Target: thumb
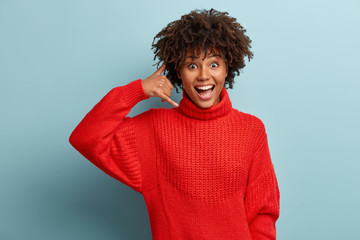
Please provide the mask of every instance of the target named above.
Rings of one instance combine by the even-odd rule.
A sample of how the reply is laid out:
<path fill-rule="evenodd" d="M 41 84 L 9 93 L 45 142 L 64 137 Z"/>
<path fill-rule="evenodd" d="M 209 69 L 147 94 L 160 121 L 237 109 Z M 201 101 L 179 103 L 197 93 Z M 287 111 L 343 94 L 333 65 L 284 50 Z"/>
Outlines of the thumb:
<path fill-rule="evenodd" d="M 161 75 L 161 73 L 165 70 L 166 66 L 166 64 L 164 63 L 159 67 L 161 68 L 158 68 L 154 74 L 155 75 Z"/>

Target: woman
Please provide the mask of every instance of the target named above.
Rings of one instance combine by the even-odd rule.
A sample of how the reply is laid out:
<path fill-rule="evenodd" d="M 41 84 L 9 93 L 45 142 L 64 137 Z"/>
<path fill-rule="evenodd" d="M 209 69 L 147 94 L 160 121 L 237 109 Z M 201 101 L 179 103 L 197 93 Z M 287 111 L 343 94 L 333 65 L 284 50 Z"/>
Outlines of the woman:
<path fill-rule="evenodd" d="M 232 88 L 235 75 L 245 66 L 244 61 L 245 55 L 250 59 L 253 55 L 250 49 L 251 40 L 245 35 L 246 30 L 225 12 L 212 10 L 194 11 L 169 24 L 155 36 L 153 44 L 155 55 L 163 64 L 156 72 L 144 80 L 140 79 L 133 81 L 126 85 L 114 88 L 86 115 L 70 136 L 70 143 L 82 154 L 94 164 L 105 172 L 143 195 L 148 209 L 153 239 L 227 239 L 276 239 L 276 230 L 275 223 L 279 216 L 279 190 L 273 165 L 270 156 L 265 128 L 261 120 L 255 116 L 233 109 L 225 84 Z M 151 97 L 159 97 L 173 105 L 173 108 L 153 108 L 132 118 L 126 116 L 137 103 Z M 179 105 L 170 98 L 173 86 L 183 88 L 183 97 Z"/>

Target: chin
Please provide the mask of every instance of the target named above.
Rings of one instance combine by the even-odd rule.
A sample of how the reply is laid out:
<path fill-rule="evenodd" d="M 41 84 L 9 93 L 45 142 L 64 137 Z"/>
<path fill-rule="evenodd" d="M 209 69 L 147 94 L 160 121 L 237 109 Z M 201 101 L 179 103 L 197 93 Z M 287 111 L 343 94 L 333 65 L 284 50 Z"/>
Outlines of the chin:
<path fill-rule="evenodd" d="M 213 106 L 214 105 L 214 101 L 210 101 L 212 102 L 201 103 L 195 104 L 201 108 L 209 108 Z"/>
<path fill-rule="evenodd" d="M 193 97 L 197 100 L 195 101 L 193 101 L 198 107 L 203 108 L 209 108 L 213 106 L 217 101 L 213 99 L 212 99 L 205 101 L 202 100 L 197 97 L 197 95 L 196 95 Z"/>

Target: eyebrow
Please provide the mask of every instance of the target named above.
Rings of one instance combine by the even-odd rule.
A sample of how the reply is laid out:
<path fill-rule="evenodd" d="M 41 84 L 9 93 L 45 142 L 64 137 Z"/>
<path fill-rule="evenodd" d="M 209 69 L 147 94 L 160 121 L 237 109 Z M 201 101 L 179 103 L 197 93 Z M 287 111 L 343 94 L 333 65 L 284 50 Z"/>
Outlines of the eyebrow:
<path fill-rule="evenodd" d="M 220 55 L 218 54 L 213 54 L 211 55 L 207 55 L 207 58 L 220 57 Z M 195 59 L 199 59 L 199 57 L 197 56 L 188 56 L 187 58 Z"/>

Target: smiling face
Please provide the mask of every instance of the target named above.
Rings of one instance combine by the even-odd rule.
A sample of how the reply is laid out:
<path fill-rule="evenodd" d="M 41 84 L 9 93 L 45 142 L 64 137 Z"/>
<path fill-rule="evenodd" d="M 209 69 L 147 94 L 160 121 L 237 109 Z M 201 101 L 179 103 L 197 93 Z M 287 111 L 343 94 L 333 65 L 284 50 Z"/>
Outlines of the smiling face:
<path fill-rule="evenodd" d="M 208 108 L 220 102 L 220 94 L 224 86 L 225 80 L 227 76 L 227 67 L 224 59 L 219 56 L 217 51 L 215 49 L 215 53 L 208 53 L 206 58 L 203 60 L 205 53 L 202 51 L 199 57 L 193 57 L 191 51 L 188 52 L 187 57 L 185 61 L 180 67 L 178 73 L 178 77 L 182 80 L 183 88 L 186 92 L 192 101 L 198 106 L 202 108 Z"/>

